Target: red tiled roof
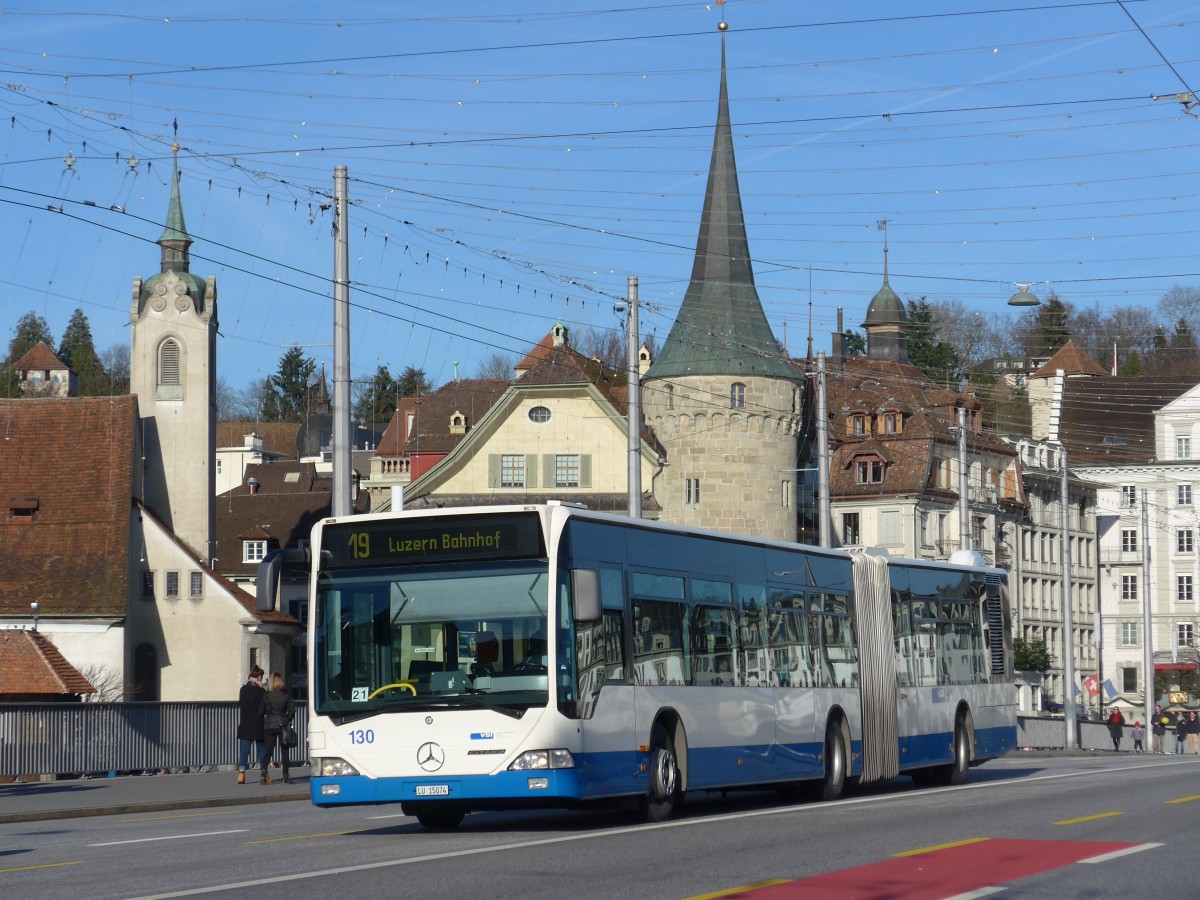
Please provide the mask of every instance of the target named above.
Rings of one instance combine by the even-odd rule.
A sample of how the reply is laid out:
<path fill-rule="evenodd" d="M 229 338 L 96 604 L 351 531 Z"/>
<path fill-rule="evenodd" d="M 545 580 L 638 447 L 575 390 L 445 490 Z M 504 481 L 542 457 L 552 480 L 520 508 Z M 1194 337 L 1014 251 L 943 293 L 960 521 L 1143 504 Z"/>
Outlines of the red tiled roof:
<path fill-rule="evenodd" d="M 1071 339 L 1043 365 L 1033 372 L 1031 378 L 1052 378 L 1059 369 L 1063 370 L 1067 376 L 1084 376 L 1105 377 L 1111 374 L 1085 352 Z"/>
<path fill-rule="evenodd" d="M 0 598 L 0 613 L 29 615 L 31 602 L 38 601 L 40 616 L 85 615 L 124 616 L 130 592 L 130 517 L 135 467 L 140 464 L 137 398 L 128 395 L 113 397 L 19 400 L 0 400 L 0 425 L 5 437 L 0 443 Z M 31 509 L 37 503 L 31 516 L 19 513 Z"/>
<path fill-rule="evenodd" d="M 299 423 L 261 422 L 247 421 L 219 421 L 217 425 L 217 447 L 242 447 L 245 442 L 245 435 L 254 433 L 263 438 L 263 449 L 272 453 L 281 454 L 283 459 L 295 459 L 297 451 L 297 434 L 300 427 Z"/>
<path fill-rule="evenodd" d="M 17 371 L 38 370 L 48 371 L 55 370 L 69 370 L 68 366 L 60 360 L 44 342 L 39 342 L 18 360 L 15 367 Z"/>
<path fill-rule="evenodd" d="M 43 699 L 93 693 L 97 690 L 66 660 L 55 646 L 40 633 L 22 630 L 5 630 L 0 633 L 0 700 L 18 696 L 24 699 Z"/>

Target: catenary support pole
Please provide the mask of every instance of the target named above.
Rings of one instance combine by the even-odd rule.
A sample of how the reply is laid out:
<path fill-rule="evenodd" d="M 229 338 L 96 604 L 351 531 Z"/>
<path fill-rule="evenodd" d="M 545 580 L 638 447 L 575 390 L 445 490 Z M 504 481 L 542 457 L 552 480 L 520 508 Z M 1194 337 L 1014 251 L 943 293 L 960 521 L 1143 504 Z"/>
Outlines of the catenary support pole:
<path fill-rule="evenodd" d="M 640 518 L 642 510 L 641 470 L 640 461 L 641 456 L 640 437 L 641 424 L 640 405 L 640 376 L 638 334 L 638 280 L 636 276 L 628 276 L 627 352 L 628 426 L 628 513 L 631 518 Z"/>
<path fill-rule="evenodd" d="M 826 358 L 824 352 L 819 352 L 817 356 L 817 418 L 818 440 L 818 475 L 817 480 L 818 502 L 818 532 L 819 546 L 825 548 L 832 547 L 830 489 L 830 464 L 828 427 Z"/>
<path fill-rule="evenodd" d="M 1060 549 L 1062 592 L 1061 602 L 1062 610 L 1062 655 L 1065 733 L 1065 749 L 1073 749 L 1077 747 L 1076 703 L 1074 694 L 1077 683 L 1074 662 L 1075 641 L 1073 629 L 1071 564 L 1071 548 L 1069 526 L 1069 491 L 1067 454 L 1065 444 L 1059 442 L 1060 470 Z"/>
<path fill-rule="evenodd" d="M 334 174 L 335 197 L 334 322 L 334 349 L 333 436 L 333 492 L 331 510 L 333 516 L 348 516 L 352 510 L 351 495 L 350 380 L 348 244 L 347 195 L 348 169 L 344 166 L 336 166 Z"/>
<path fill-rule="evenodd" d="M 969 513 L 969 470 L 967 456 L 966 417 L 966 408 L 960 407 L 957 411 L 959 482 L 959 500 L 958 504 L 960 548 L 965 550 L 972 549 Z"/>

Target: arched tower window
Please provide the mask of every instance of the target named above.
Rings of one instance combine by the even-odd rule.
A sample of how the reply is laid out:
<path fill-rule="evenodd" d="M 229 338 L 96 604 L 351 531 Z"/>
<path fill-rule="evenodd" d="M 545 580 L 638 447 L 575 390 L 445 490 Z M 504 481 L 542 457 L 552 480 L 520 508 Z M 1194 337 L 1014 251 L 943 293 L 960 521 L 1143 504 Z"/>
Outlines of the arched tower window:
<path fill-rule="evenodd" d="M 183 398 L 183 390 L 181 372 L 182 359 L 180 345 L 175 339 L 169 338 L 160 345 L 158 356 L 158 373 L 156 398 L 160 400 L 177 400 Z"/>
<path fill-rule="evenodd" d="M 745 409 L 745 397 L 746 389 L 743 383 L 735 382 L 730 385 L 730 408 L 735 409 Z"/>

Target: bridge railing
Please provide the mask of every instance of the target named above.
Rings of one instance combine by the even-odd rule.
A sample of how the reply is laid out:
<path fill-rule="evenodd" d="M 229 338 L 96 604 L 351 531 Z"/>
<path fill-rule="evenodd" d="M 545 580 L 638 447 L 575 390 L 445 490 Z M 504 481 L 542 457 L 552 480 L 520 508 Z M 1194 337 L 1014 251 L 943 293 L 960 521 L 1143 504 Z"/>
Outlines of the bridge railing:
<path fill-rule="evenodd" d="M 0 777 L 219 768 L 237 764 L 237 702 L 20 703 L 0 704 Z M 307 705 L 297 702 L 295 724 L 300 742 L 290 753 L 293 764 L 307 759 Z"/>

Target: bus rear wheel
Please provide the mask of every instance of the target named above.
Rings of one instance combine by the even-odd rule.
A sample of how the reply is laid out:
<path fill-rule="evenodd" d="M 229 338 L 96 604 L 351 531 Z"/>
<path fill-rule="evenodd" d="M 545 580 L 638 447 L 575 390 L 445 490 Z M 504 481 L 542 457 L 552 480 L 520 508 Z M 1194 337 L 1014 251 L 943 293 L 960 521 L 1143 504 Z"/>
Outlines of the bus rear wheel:
<path fill-rule="evenodd" d="M 845 789 L 847 778 L 847 758 L 844 734 L 839 724 L 831 722 L 827 729 L 825 740 L 825 760 L 824 775 L 819 796 L 821 800 L 828 801 L 839 799 Z"/>
<path fill-rule="evenodd" d="M 956 719 L 953 743 L 953 759 L 951 763 L 935 769 L 934 782 L 941 786 L 955 786 L 965 784 L 968 778 L 970 763 L 970 750 L 968 730 L 964 718 L 960 716 Z"/>
<path fill-rule="evenodd" d="M 673 742 L 667 729 L 661 722 L 654 726 L 651 735 L 649 766 L 649 783 L 647 795 L 641 801 L 641 815 L 647 822 L 664 822 L 671 817 L 682 801 L 681 780 Z"/>

